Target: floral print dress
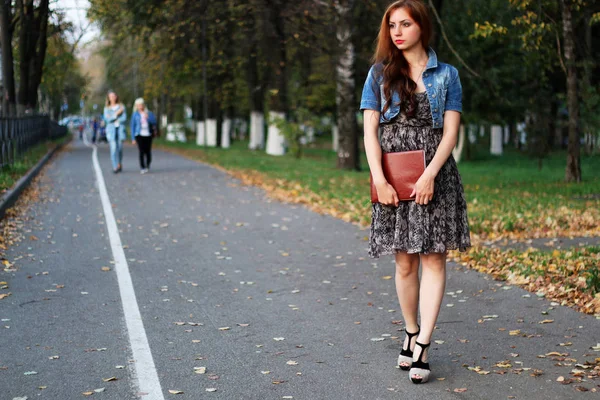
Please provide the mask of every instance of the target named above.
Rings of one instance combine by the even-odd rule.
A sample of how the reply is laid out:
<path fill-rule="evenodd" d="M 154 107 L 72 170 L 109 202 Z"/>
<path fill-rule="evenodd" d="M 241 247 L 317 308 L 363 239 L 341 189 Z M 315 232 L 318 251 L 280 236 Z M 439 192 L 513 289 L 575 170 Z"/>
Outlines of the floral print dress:
<path fill-rule="evenodd" d="M 420 205 L 413 201 L 400 202 L 399 207 L 382 205 L 378 203 L 372 204 L 372 215 L 369 254 L 373 258 L 398 252 L 417 253 L 440 253 L 456 249 L 464 251 L 471 246 L 466 203 L 461 178 L 454 158 L 451 154 L 435 178 L 433 199 L 426 205 Z M 416 93 L 416 114 L 408 119 L 404 113 L 400 113 L 395 119 L 384 125 L 380 139 L 381 148 L 384 153 L 417 150 L 424 150 L 427 165 L 431 162 L 442 139 L 443 129 L 432 129 L 432 117 L 426 92 Z"/>

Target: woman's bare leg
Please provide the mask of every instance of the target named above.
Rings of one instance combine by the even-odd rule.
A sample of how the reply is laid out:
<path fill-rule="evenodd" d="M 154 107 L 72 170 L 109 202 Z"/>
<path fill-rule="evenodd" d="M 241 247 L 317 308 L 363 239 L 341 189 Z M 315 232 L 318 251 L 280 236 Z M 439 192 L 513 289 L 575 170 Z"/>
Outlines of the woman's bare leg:
<path fill-rule="evenodd" d="M 419 265 L 419 254 L 410 254 L 403 252 L 396 253 L 396 270 L 395 277 L 396 289 L 400 305 L 405 322 L 405 328 L 407 332 L 414 333 L 418 331 L 418 315 L 419 293 L 419 279 L 418 275 Z M 406 336 L 404 343 L 403 348 L 414 349 L 415 337 L 409 344 Z"/>
<path fill-rule="evenodd" d="M 446 279 L 446 253 L 434 253 L 426 255 L 421 254 L 422 269 L 420 289 L 420 303 L 421 323 L 420 332 L 417 341 L 424 344 L 430 343 L 432 334 L 438 317 L 445 289 Z M 413 356 L 413 360 L 417 360 L 421 352 L 421 348 L 417 346 Z M 427 352 L 426 350 L 421 361 L 427 362 Z"/>

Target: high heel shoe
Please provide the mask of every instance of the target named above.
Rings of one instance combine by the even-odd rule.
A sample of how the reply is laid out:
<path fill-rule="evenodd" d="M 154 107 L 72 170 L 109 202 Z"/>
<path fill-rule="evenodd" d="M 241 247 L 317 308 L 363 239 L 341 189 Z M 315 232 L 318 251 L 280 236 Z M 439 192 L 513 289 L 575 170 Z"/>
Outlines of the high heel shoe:
<path fill-rule="evenodd" d="M 409 375 L 411 381 L 415 384 L 427 383 L 431 372 L 430 367 L 428 362 L 423 362 L 422 360 L 423 354 L 430 345 L 430 343 L 424 344 L 420 343 L 417 341 L 414 343 L 422 349 L 417 360 L 412 362 Z M 416 379 L 415 375 L 421 376 Z"/>
<path fill-rule="evenodd" d="M 410 349 L 410 345 L 413 337 L 417 336 L 420 332 L 420 328 L 418 328 L 417 332 L 413 333 L 409 333 L 409 332 L 405 330 L 406 335 L 408 338 L 408 346 L 406 349 L 403 347 L 400 354 L 398 358 L 397 364 L 402 370 L 407 371 L 411 368 L 413 353 Z M 405 363 L 407 365 L 401 365 Z"/>

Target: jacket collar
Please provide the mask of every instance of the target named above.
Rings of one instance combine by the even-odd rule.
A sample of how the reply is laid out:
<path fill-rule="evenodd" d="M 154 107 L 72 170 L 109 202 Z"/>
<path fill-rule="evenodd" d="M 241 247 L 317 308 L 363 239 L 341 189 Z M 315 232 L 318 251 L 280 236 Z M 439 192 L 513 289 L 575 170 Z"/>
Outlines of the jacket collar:
<path fill-rule="evenodd" d="M 438 64 L 437 56 L 434 50 L 430 47 L 428 49 L 428 62 L 426 66 L 426 70 L 437 68 Z"/>

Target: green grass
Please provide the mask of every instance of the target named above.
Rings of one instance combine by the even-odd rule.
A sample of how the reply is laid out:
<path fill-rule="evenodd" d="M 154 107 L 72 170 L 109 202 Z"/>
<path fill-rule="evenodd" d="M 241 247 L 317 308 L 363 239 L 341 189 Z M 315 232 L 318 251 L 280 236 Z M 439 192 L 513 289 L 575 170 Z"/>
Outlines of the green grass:
<path fill-rule="evenodd" d="M 600 156 L 581 156 L 583 182 L 567 184 L 564 180 L 566 152 L 553 153 L 543 161 L 542 168 L 538 169 L 538 161 L 509 148 L 502 157 L 480 156 L 476 161 L 460 162 L 459 167 L 468 203 L 472 231 L 476 233 L 488 232 L 494 229 L 493 224 L 500 225 L 503 231 L 523 231 L 545 212 L 565 206 L 572 210 L 583 210 L 590 207 L 600 207 Z M 230 149 L 210 148 L 201 148 L 192 143 L 168 143 L 163 140 L 158 142 L 171 147 L 185 149 L 193 149 L 198 158 L 221 166 L 227 169 L 259 171 L 273 178 L 296 182 L 309 190 L 320 194 L 324 199 L 354 205 L 355 209 L 364 210 L 364 215 L 354 218 L 359 222 L 368 223 L 369 214 L 369 172 L 364 151 L 360 151 L 362 172 L 344 171 L 336 169 L 336 154 L 330 150 L 331 138 L 322 136 L 313 146 L 306 148 L 302 159 L 295 159 L 288 155 L 280 157 L 269 156 L 263 151 L 249 151 L 245 141 L 235 141 Z M 570 215 L 560 215 L 558 224 L 565 224 Z"/>
<path fill-rule="evenodd" d="M 9 189 L 23 176 L 47 153 L 49 149 L 67 139 L 66 138 L 62 138 L 53 141 L 49 141 L 38 145 L 30 149 L 16 162 L 12 166 L 8 166 L 0 169 L 0 192 L 4 192 Z"/>

